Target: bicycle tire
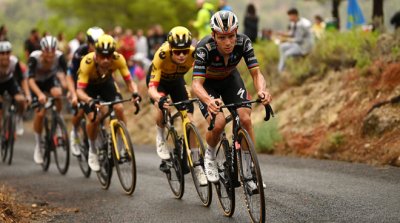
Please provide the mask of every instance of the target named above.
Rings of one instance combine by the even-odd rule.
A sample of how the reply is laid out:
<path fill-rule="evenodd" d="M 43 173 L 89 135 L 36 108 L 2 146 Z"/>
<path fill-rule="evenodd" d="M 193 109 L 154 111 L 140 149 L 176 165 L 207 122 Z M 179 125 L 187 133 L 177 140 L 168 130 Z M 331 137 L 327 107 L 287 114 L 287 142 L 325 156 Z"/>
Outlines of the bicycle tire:
<path fill-rule="evenodd" d="M 107 190 L 109 187 L 111 183 L 112 173 L 112 168 L 113 166 L 112 159 L 110 156 L 109 151 L 110 145 L 108 141 L 108 135 L 106 131 L 99 126 L 98 137 L 100 137 L 100 142 L 102 142 L 102 144 L 100 148 L 98 148 L 99 152 L 100 171 L 96 172 L 97 177 L 102 187 L 102 189 Z"/>
<path fill-rule="evenodd" d="M 134 192 L 136 184 L 136 167 L 134 151 L 130 136 L 127 130 L 125 124 L 121 121 L 117 121 L 113 127 L 114 128 L 115 138 L 116 142 L 113 143 L 116 147 L 113 146 L 113 156 L 114 162 L 121 185 L 126 194 L 130 195 Z M 116 152 L 117 150 L 120 156 L 118 160 Z M 123 146 L 122 148 L 119 146 Z"/>
<path fill-rule="evenodd" d="M 239 129 L 238 134 L 238 139 L 237 141 L 240 147 L 240 150 L 238 150 L 238 160 L 240 177 L 242 182 L 242 186 L 245 197 L 245 200 L 248 212 L 253 222 L 265 222 L 265 199 L 264 194 L 263 183 L 260 169 L 258 161 L 256 151 L 255 153 L 254 145 L 248 133 L 245 129 Z M 249 179 L 245 179 L 244 175 L 242 157 L 247 148 L 249 158 L 251 158 L 251 173 L 252 175 L 251 180 L 253 180 L 257 187 L 257 193 L 251 192 L 248 188 L 247 183 Z M 253 202 L 255 206 L 253 208 Z"/>
<path fill-rule="evenodd" d="M 203 169 L 204 171 L 204 158 L 205 150 L 203 142 L 197 129 L 192 123 L 188 123 L 186 126 L 186 132 L 187 138 L 189 141 L 189 150 L 191 151 L 192 148 L 199 148 L 199 164 Z M 193 163 L 188 165 L 189 166 L 193 181 L 197 192 L 200 199 L 204 207 L 209 207 L 212 201 L 212 185 L 209 181 L 206 186 L 201 186 L 195 175 Z M 188 156 L 192 154 L 188 152 Z"/>
<path fill-rule="evenodd" d="M 11 114 L 10 116 L 9 114 L 9 127 L 8 125 L 9 136 L 7 144 L 7 158 L 6 160 L 8 165 L 10 165 L 12 164 L 13 152 L 16 135 L 16 123 L 15 116 Z"/>
<path fill-rule="evenodd" d="M 43 126 L 45 133 L 44 138 L 45 136 L 44 150 L 42 155 L 43 155 L 42 171 L 48 171 L 51 159 L 50 153 L 54 145 L 51 143 L 53 143 L 50 137 L 51 137 L 50 135 L 49 122 L 47 117 L 45 117 L 43 122 Z"/>
<path fill-rule="evenodd" d="M 177 132 L 173 129 L 169 128 L 166 139 L 166 143 L 169 151 L 171 151 L 171 158 L 169 161 L 165 161 L 167 166 L 169 167 L 169 171 L 165 173 L 170 187 L 176 199 L 181 199 L 184 194 L 184 184 L 185 184 L 183 171 L 182 166 L 182 161 L 180 155 L 182 150 L 182 146 L 178 138 Z"/>
<path fill-rule="evenodd" d="M 234 172 L 233 171 L 232 161 L 233 157 L 231 157 L 231 149 L 227 140 L 223 139 L 220 145 L 217 150 L 216 154 L 216 158 L 219 176 L 219 182 L 215 186 L 220 206 L 223 211 L 225 216 L 230 217 L 234 214 L 235 208 L 235 187 L 233 183 Z"/>
<path fill-rule="evenodd" d="M 63 175 L 67 173 L 69 167 L 70 149 L 68 133 L 66 127 L 64 120 L 58 115 L 55 115 L 54 118 L 53 122 L 54 122 L 53 132 L 52 137 L 53 135 L 54 151 L 54 156 L 56 165 L 60 173 Z"/>
<path fill-rule="evenodd" d="M 77 158 L 79 166 L 84 176 L 84 177 L 89 178 L 91 173 L 91 170 L 88 164 L 88 160 L 89 146 L 88 138 L 86 130 L 86 123 L 85 119 L 82 119 L 79 124 L 77 133 L 78 135 L 79 141 L 78 145 L 81 153 Z"/>

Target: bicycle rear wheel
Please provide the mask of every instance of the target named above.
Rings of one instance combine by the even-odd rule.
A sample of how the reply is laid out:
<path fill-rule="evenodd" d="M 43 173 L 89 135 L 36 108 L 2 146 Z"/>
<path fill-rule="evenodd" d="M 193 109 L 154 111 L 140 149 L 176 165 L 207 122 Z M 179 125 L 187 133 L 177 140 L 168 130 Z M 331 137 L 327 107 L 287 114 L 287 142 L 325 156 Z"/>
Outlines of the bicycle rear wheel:
<path fill-rule="evenodd" d="M 247 131 L 241 128 L 238 132 L 238 139 L 236 147 L 239 146 L 240 150 L 238 150 L 238 160 L 240 177 L 242 182 L 242 187 L 244 191 L 245 199 L 247 208 L 251 218 L 253 222 L 265 222 L 265 199 L 264 194 L 263 183 L 260 169 L 256 153 L 254 147 L 253 143 Z M 250 181 L 254 182 L 256 186 L 256 190 L 252 190 L 250 185 Z"/>
<path fill-rule="evenodd" d="M 171 155 L 171 159 L 167 161 L 164 161 L 169 169 L 166 172 L 167 179 L 171 189 L 173 193 L 177 199 L 181 199 L 184 193 L 184 176 L 182 168 L 182 163 L 181 156 L 182 146 L 178 139 L 176 131 L 172 129 L 168 129 L 168 131 L 166 139 L 166 143 L 169 151 L 172 151 Z"/>
<path fill-rule="evenodd" d="M 230 217 L 232 216 L 235 210 L 235 188 L 233 182 L 234 171 L 233 170 L 233 164 L 231 154 L 231 149 L 227 140 L 225 138 L 221 143 L 217 150 L 216 154 L 216 158 L 219 176 L 219 182 L 215 186 L 219 201 L 221 207 L 223 211 L 225 216 Z"/>
<path fill-rule="evenodd" d="M 70 148 L 68 134 L 64 121 L 60 116 L 56 115 L 55 115 L 53 120 L 54 124 L 52 135 L 52 138 L 54 146 L 54 156 L 57 168 L 58 168 L 59 172 L 63 175 L 67 173 L 69 166 L 69 159 L 70 151 L 69 153 Z"/>
<path fill-rule="evenodd" d="M 112 174 L 112 168 L 113 166 L 112 159 L 110 156 L 108 138 L 106 131 L 100 127 L 99 126 L 98 135 L 96 141 L 103 143 L 98 147 L 99 155 L 100 171 L 96 172 L 97 176 L 98 179 L 102 187 L 102 189 L 107 190 L 109 187 L 111 182 Z"/>
<path fill-rule="evenodd" d="M 114 130 L 115 138 L 114 144 L 113 155 L 115 165 L 117 172 L 121 185 L 126 193 L 130 195 L 134 192 L 136 184 L 136 168 L 135 157 L 134 153 L 133 146 L 131 139 L 125 125 L 122 121 L 119 121 L 113 126 Z M 117 151 L 119 156 L 117 158 Z"/>
<path fill-rule="evenodd" d="M 211 205 L 212 199 L 212 187 L 210 182 L 208 182 L 206 186 L 201 186 L 199 181 L 196 176 L 194 170 L 195 166 L 196 166 L 200 165 L 203 169 L 204 171 L 204 160 L 205 148 L 199 133 L 197 129 L 192 123 L 188 123 L 186 126 L 186 132 L 190 151 L 192 151 L 192 149 L 199 149 L 198 160 L 194 160 L 194 159 L 192 152 L 188 153 L 191 157 L 192 163 L 190 164 L 189 165 L 192 176 L 196 190 L 198 194 L 203 205 L 207 207 Z"/>
<path fill-rule="evenodd" d="M 51 139 L 50 138 L 50 133 L 49 122 L 47 117 L 45 117 L 43 122 L 43 126 L 45 133 L 44 135 L 45 139 L 44 147 L 44 151 L 42 151 L 43 156 L 43 160 L 42 167 L 43 171 L 48 171 L 48 169 L 50 164 L 51 156 L 50 157 L 51 148 L 53 147 L 53 143 Z M 42 149 L 41 147 L 40 149 Z"/>
<path fill-rule="evenodd" d="M 79 141 L 78 145 L 81 153 L 77 158 L 78 160 L 79 166 L 83 174 L 86 178 L 90 178 L 91 170 L 88 164 L 88 159 L 89 145 L 88 138 L 86 130 L 86 123 L 85 119 L 82 119 L 79 124 L 77 134 Z"/>

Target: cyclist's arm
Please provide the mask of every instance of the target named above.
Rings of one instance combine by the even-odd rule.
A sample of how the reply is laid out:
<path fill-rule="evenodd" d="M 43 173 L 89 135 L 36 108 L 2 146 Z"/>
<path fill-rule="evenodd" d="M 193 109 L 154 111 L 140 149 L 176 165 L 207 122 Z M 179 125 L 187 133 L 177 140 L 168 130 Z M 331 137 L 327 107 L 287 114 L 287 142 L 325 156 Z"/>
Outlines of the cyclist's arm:
<path fill-rule="evenodd" d="M 35 74 L 35 73 L 37 65 L 37 60 L 33 57 L 29 57 L 28 62 L 28 84 L 30 89 L 35 93 L 37 97 L 39 97 L 44 94 L 43 93 L 37 85 L 35 79 L 34 80 Z"/>
<path fill-rule="evenodd" d="M 266 88 L 266 83 L 264 77 L 261 72 L 259 68 L 258 67 L 253 69 L 252 70 L 251 68 L 250 73 L 253 79 L 253 83 L 258 95 L 262 100 L 263 105 L 264 104 L 268 104 L 272 99 L 271 96 L 269 92 Z"/>
<path fill-rule="evenodd" d="M 135 82 L 132 80 L 131 75 L 127 66 L 127 64 L 123 56 L 121 55 L 120 54 L 118 60 L 119 66 L 119 70 L 125 82 L 130 93 L 136 93 L 138 92 L 138 88 Z"/>
<path fill-rule="evenodd" d="M 63 89 L 69 89 L 69 87 L 65 77 L 66 75 L 65 76 L 67 69 L 67 64 L 64 56 L 62 55 L 60 55 L 58 59 L 59 67 L 57 74 L 57 76 Z"/>
<path fill-rule="evenodd" d="M 152 98 L 157 104 L 162 96 L 162 95 L 159 94 L 157 90 L 161 79 L 162 72 L 162 68 L 163 64 L 166 60 L 165 53 L 167 53 L 162 50 L 162 47 L 160 47 L 155 54 L 154 58 L 152 62 L 151 70 L 151 74 L 149 84 L 148 93 L 151 99 Z"/>
<path fill-rule="evenodd" d="M 21 77 L 21 86 L 24 92 L 25 96 L 28 101 L 30 101 L 32 100 L 31 96 L 31 92 L 30 92 L 28 83 L 27 78 L 24 74 L 20 63 L 19 60 L 16 64 L 15 71 L 15 75 L 18 75 L 16 76 Z"/>
<path fill-rule="evenodd" d="M 92 98 L 88 96 L 85 90 L 88 85 L 89 79 L 89 75 L 90 69 L 86 63 L 85 58 L 81 60 L 80 68 L 78 71 L 77 89 L 76 92 L 79 99 L 80 100 L 86 103 L 93 99 Z"/>

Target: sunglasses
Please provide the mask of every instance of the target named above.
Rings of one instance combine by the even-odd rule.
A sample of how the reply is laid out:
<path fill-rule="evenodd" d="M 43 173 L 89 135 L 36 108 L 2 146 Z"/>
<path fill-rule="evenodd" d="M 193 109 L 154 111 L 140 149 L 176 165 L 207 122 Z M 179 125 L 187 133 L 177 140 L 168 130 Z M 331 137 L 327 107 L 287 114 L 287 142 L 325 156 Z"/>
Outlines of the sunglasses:
<path fill-rule="evenodd" d="M 101 59 L 111 59 L 113 57 L 113 53 L 109 54 L 104 54 L 98 53 L 97 56 Z"/>
<path fill-rule="evenodd" d="M 191 51 L 188 49 L 184 49 L 186 50 L 174 50 L 172 51 L 174 55 L 175 54 L 177 56 L 182 55 L 180 54 L 186 55 Z"/>
<path fill-rule="evenodd" d="M 0 55 L 7 55 L 11 53 L 10 51 L 5 51 L 7 52 L 0 52 Z"/>

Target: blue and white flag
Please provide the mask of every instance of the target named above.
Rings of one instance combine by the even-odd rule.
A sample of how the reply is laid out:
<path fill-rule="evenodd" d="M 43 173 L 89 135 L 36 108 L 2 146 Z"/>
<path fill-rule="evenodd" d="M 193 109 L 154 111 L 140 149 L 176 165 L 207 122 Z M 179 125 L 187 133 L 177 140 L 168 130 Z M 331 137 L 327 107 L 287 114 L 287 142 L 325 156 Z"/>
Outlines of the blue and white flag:
<path fill-rule="evenodd" d="M 348 10 L 347 25 L 347 29 L 350 29 L 356 27 L 356 26 L 365 25 L 365 21 L 361 8 L 360 8 L 358 3 L 357 0 L 348 0 Z"/>

